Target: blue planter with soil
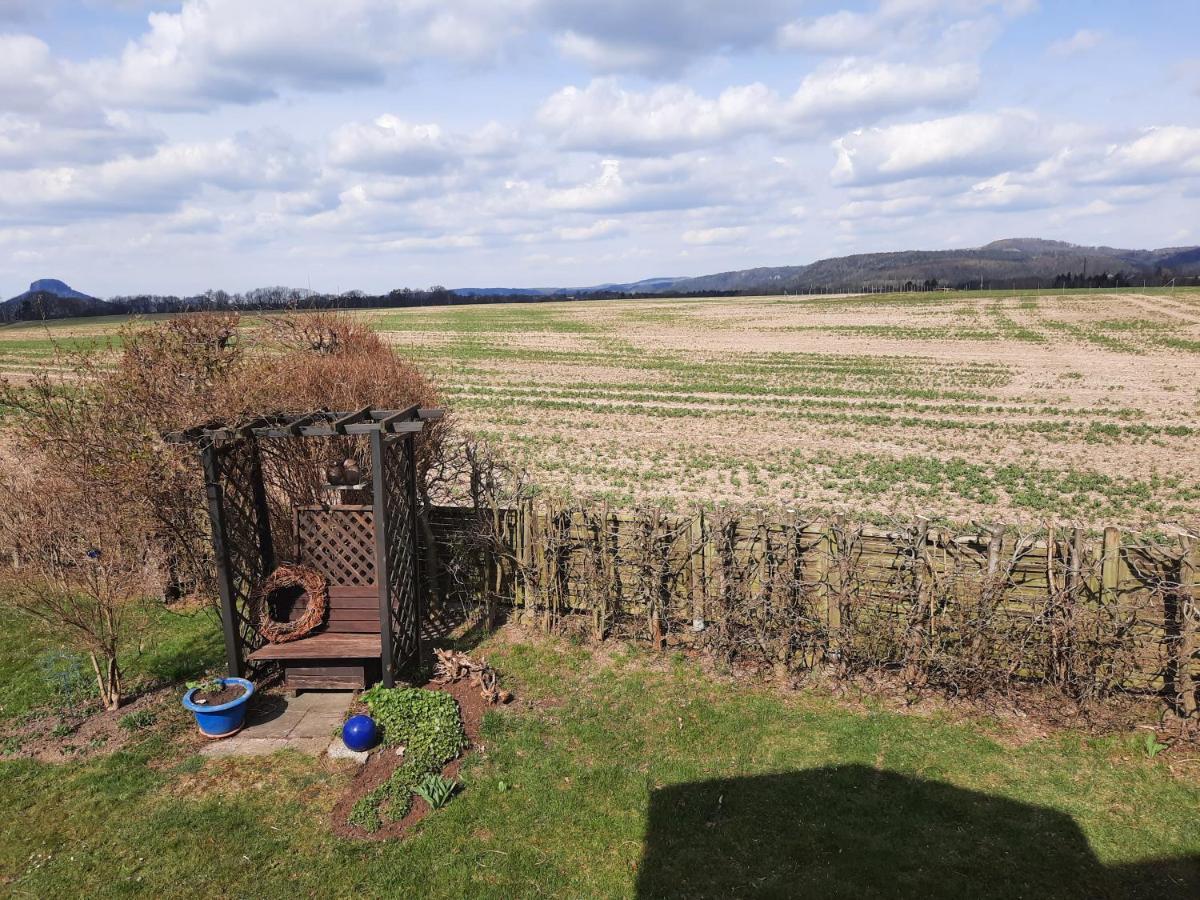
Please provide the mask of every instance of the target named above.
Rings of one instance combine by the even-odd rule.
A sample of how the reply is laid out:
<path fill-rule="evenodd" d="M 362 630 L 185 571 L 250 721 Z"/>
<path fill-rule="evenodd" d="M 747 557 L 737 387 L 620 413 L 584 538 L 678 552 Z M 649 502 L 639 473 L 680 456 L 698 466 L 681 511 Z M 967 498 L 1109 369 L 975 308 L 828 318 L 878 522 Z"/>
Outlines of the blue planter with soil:
<path fill-rule="evenodd" d="M 244 722 L 249 700 L 256 689 L 251 681 L 241 678 L 221 678 L 221 690 L 216 692 L 206 691 L 202 687 L 192 688 L 182 697 L 182 705 L 193 713 L 199 730 L 207 737 L 215 739 L 231 736 L 242 729 Z M 230 698 L 230 693 L 240 689 L 244 692 Z"/>

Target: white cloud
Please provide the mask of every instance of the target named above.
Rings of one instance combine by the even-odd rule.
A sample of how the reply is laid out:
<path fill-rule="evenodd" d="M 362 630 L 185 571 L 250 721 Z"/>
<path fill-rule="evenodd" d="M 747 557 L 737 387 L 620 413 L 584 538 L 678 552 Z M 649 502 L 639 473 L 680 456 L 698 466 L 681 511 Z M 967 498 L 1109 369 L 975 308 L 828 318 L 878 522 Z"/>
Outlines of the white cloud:
<path fill-rule="evenodd" d="M 1166 126 L 1146 129 L 1140 136 L 1127 142 L 1109 146 L 1091 170 L 1085 173 L 1080 180 L 1096 183 L 1123 184 L 1146 184 L 1200 176 L 1200 128 L 1183 126 Z"/>
<path fill-rule="evenodd" d="M 1070 37 L 1053 42 L 1048 48 L 1048 54 L 1055 56 L 1064 57 L 1077 55 L 1098 47 L 1105 40 L 1105 34 L 1101 31 L 1090 29 L 1080 29 Z"/>
<path fill-rule="evenodd" d="M 975 113 L 879 128 L 859 129 L 832 142 L 838 158 L 831 175 L 837 183 L 856 185 L 886 183 L 925 176 L 986 175 L 1036 161 L 1048 152 L 1048 131 L 1032 113 L 1016 110 L 997 113 Z"/>
<path fill-rule="evenodd" d="M 442 173 L 458 166 L 467 158 L 499 160 L 511 156 L 519 146 L 519 138 L 515 130 L 492 122 L 469 134 L 448 133 L 435 123 L 409 123 L 392 114 L 385 114 L 368 123 L 348 123 L 336 129 L 330 139 L 328 159 L 334 166 L 355 171 L 392 174 L 417 177 Z"/>
<path fill-rule="evenodd" d="M 559 52 L 599 73 L 634 72 L 653 75 L 676 74 L 698 57 L 746 50 L 770 43 L 775 31 L 785 19 L 790 5 L 786 0 L 766 0 L 737 4 L 724 0 L 616 0 L 544 0 L 537 5 L 536 19 L 555 33 Z"/>
<path fill-rule="evenodd" d="M 748 234 L 749 230 L 746 226 L 719 226 L 708 228 L 687 230 L 682 235 L 682 239 L 685 243 L 693 245 L 703 245 L 726 244 L 737 242 L 743 239 Z"/>
<path fill-rule="evenodd" d="M 994 15 L 1010 18 L 1027 13 L 1035 3 L 1025 0 L 883 0 L 870 12 L 840 10 L 813 18 L 795 19 L 783 25 L 777 32 L 776 41 L 781 48 L 821 54 L 852 55 L 887 53 L 898 48 L 931 47 L 953 48 L 969 32 L 978 38 L 972 45 L 975 51 L 984 48 L 996 31 Z"/>
<path fill-rule="evenodd" d="M 877 18 L 864 14 L 845 10 L 841 10 L 815 19 L 797 20 L 789 23 L 780 30 L 778 41 L 784 48 L 823 53 L 847 53 L 864 52 L 870 43 L 878 40 L 881 23 Z"/>
<path fill-rule="evenodd" d="M 574 227 L 561 227 L 554 230 L 554 236 L 561 240 L 568 241 L 585 241 L 614 236 L 625 231 L 619 220 L 612 218 L 607 218 L 596 221 L 589 225 Z"/>
<path fill-rule="evenodd" d="M 210 188 L 230 192 L 265 191 L 297 187 L 313 174 L 302 152 L 277 134 L 261 133 L 211 142 L 167 144 L 145 158 L 126 157 L 96 165 L 43 168 L 20 173 L 0 173 L 0 220 L 33 221 L 70 221 L 85 217 L 174 212 L 188 199 Z"/>
<path fill-rule="evenodd" d="M 392 115 L 382 115 L 369 124 L 357 123 L 344 125 L 333 134 L 328 158 L 334 165 L 359 171 L 390 172 L 409 175 L 424 175 L 443 171 L 455 162 L 456 155 L 438 124 L 414 124 L 403 121 Z"/>
<path fill-rule="evenodd" d="M 282 90 L 333 90 L 383 82 L 393 70 L 430 58 L 470 62 L 488 58 L 519 26 L 515 18 L 528 3 L 479 0 L 388 2 L 384 0 L 254 0 L 184 0 L 178 12 L 150 14 L 148 31 L 127 45 L 117 60 L 98 60 L 87 67 L 87 77 L 104 95 L 122 102 L 164 109 L 206 109 L 222 103 L 252 103 L 278 95 Z"/>
<path fill-rule="evenodd" d="M 566 148 L 633 154 L 668 152 L 711 145 L 752 133 L 771 133 L 785 137 L 811 133 L 834 124 L 858 120 L 870 121 L 889 113 L 927 107 L 959 105 L 976 90 L 979 76 L 976 67 L 958 64 L 924 67 L 903 64 L 849 60 L 807 75 L 793 95 L 785 99 L 761 83 L 729 87 L 714 98 L 703 97 L 687 86 L 665 85 L 646 92 L 624 90 L 614 79 L 594 79 L 586 88 L 566 87 L 548 98 L 538 112 L 538 122 Z"/>

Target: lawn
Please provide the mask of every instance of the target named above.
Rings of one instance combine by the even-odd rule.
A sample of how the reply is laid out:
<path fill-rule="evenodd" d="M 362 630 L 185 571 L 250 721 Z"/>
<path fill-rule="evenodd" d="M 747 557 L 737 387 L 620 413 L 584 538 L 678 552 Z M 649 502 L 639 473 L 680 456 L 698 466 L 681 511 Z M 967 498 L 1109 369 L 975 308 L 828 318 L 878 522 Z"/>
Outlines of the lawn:
<path fill-rule="evenodd" d="M 12 896 L 290 897 L 295 896 L 549 897 L 914 896 L 954 897 L 1115 896 L 1195 897 L 1200 889 L 1200 787 L 1169 769 L 1186 764 L 1170 751 L 1150 760 L 1134 734 L 1095 738 L 1069 732 L 1016 744 L 1000 721 L 895 713 L 873 704 L 725 682 L 692 661 L 613 644 L 595 649 L 506 630 L 477 647 L 519 697 L 513 705 L 486 715 L 482 741 L 463 770 L 464 791 L 402 842 L 352 841 L 331 836 L 327 819 L 350 774 L 333 763 L 290 755 L 238 760 L 203 760 L 187 722 L 170 697 L 153 727 L 120 752 L 56 766 L 21 760 L 0 763 L 0 886 Z M 209 652 L 198 618 L 166 621 L 157 662 L 146 677 L 185 674 L 179 660 Z M 8 693 L 4 716 L 27 714 L 37 695 L 37 678 L 25 667 L 20 690 Z M 3 660 L 9 682 L 21 635 L 9 630 Z"/>

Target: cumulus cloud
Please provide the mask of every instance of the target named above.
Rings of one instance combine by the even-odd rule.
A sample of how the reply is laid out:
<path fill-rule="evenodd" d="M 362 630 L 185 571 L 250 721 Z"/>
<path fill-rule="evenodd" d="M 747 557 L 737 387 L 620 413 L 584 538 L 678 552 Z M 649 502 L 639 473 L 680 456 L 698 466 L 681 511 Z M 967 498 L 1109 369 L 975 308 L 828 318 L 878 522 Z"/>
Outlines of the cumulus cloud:
<path fill-rule="evenodd" d="M 50 163 L 94 163 L 122 156 L 145 156 L 163 139 L 162 134 L 137 123 L 124 114 L 99 112 L 73 121 L 9 113 L 0 114 L 0 169 L 24 169 L 45 166 Z"/>
<path fill-rule="evenodd" d="M 520 141 L 515 131 L 494 121 L 469 134 L 446 133 L 437 123 L 411 123 L 391 114 L 384 114 L 368 123 L 348 123 L 335 130 L 330 140 L 328 158 L 332 165 L 355 171 L 420 176 L 442 173 L 459 165 L 467 158 L 501 159 L 514 153 Z"/>
<path fill-rule="evenodd" d="M 411 124 L 391 115 L 382 115 L 370 123 L 353 123 L 342 126 L 333 135 L 329 152 L 329 161 L 340 167 L 362 171 L 377 171 L 414 175 L 423 175 L 446 170 L 457 157 L 438 124 Z"/>
<path fill-rule="evenodd" d="M 210 188 L 233 192 L 293 189 L 312 176 L 312 170 L 302 151 L 277 134 L 263 132 L 210 142 L 166 144 L 144 158 L 127 157 L 91 166 L 67 166 L 37 169 L 20 173 L 0 173 L 0 220 L 35 221 L 72 221 L 80 218 L 126 214 L 175 212 L 187 200 Z"/>
<path fill-rule="evenodd" d="M 790 4 L 782 0 L 758 0 L 752 3 L 733 4 L 725 0 L 657 0 L 651 4 L 641 0 L 547 0 L 538 5 L 538 19 L 557 34 L 556 44 L 562 54 L 600 73 L 633 72 L 655 75 L 676 74 L 697 56 L 743 50 L 767 44 L 785 17 Z"/>
<path fill-rule="evenodd" d="M 1033 0 L 882 0 L 875 9 L 865 12 L 841 10 L 817 17 L 796 19 L 781 25 L 775 39 L 780 48 L 822 54 L 860 54 L 886 51 L 895 47 L 929 46 L 936 43 L 952 46 L 967 33 L 974 33 L 979 39 L 996 31 L 991 17 L 998 15 L 1009 18 L 1026 13 L 1034 6 Z M 977 51 L 981 44 L 978 40 L 973 46 Z"/>
<path fill-rule="evenodd" d="M 834 141 L 837 161 L 831 174 L 836 182 L 849 185 L 878 184 L 932 175 L 980 175 L 991 174 L 1041 159 L 1047 152 L 1047 130 L 1032 113 L 1017 110 L 995 113 L 974 113 L 880 128 L 858 129 Z"/>
<path fill-rule="evenodd" d="M 960 64 L 928 67 L 891 63 L 848 60 L 807 75 L 793 95 L 784 98 L 761 83 L 729 87 L 714 98 L 704 97 L 685 85 L 665 85 L 646 92 L 625 90 L 613 79 L 595 79 L 585 89 L 572 86 L 560 90 L 545 101 L 538 113 L 538 122 L 566 148 L 633 154 L 668 152 L 714 144 L 752 133 L 771 133 L 782 137 L 810 134 L 822 128 L 856 119 L 869 121 L 889 113 L 927 107 L 959 105 L 977 89 L 978 69 Z"/>
<path fill-rule="evenodd" d="M 1091 29 L 1080 29 L 1071 36 L 1054 42 L 1047 48 L 1050 55 L 1062 57 L 1072 56 L 1086 52 L 1097 47 L 1104 41 L 1105 37 L 1103 32 Z"/>
<path fill-rule="evenodd" d="M 682 239 L 685 243 L 693 245 L 706 245 L 734 243 L 743 239 L 748 234 L 749 230 L 746 226 L 719 226 L 707 228 L 686 230 L 682 235 Z"/>
<path fill-rule="evenodd" d="M 1200 176 L 1200 128 L 1184 126 L 1151 127 L 1133 140 L 1108 146 L 1102 156 L 1081 179 L 1088 182 L 1114 184 L 1144 184 Z"/>
<path fill-rule="evenodd" d="M 344 0 L 335 4 L 320 0 L 258 0 L 250 4 L 235 0 L 184 0 L 178 12 L 152 12 L 147 32 L 127 44 L 118 59 L 96 61 L 87 67 L 86 77 L 107 95 L 126 103 L 164 109 L 206 109 L 221 103 L 252 103 L 276 96 L 283 90 L 335 90 L 383 82 L 390 72 L 428 58 L 469 61 L 487 58 L 517 28 L 513 15 L 527 3 L 472 0 L 438 3 L 427 0 L 401 4 L 379 0 Z"/>

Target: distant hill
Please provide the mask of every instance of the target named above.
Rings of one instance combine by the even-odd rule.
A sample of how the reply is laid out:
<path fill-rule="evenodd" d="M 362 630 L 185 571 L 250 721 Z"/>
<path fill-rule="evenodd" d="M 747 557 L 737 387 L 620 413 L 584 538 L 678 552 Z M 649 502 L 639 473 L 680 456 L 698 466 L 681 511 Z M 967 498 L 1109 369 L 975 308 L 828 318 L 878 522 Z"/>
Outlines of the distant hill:
<path fill-rule="evenodd" d="M 466 288 L 453 290 L 458 296 L 527 297 L 553 297 L 600 293 L 650 294 L 757 293 L 803 292 L 813 290 L 857 291 L 877 287 L 902 287 L 907 284 L 952 287 L 978 286 L 981 281 L 988 287 L 1034 287 L 1139 284 L 1144 277 L 1152 285 L 1173 277 L 1192 278 L 1200 275 L 1200 246 L 1141 250 L 1082 246 L 1066 242 L 1029 238 L 997 240 L 979 248 L 937 251 L 908 251 L 862 254 L 831 258 L 804 265 L 753 268 L 686 278 L 651 278 L 640 281 L 570 288 Z"/>
<path fill-rule="evenodd" d="M 524 288 L 453 288 L 453 294 L 466 297 L 481 296 L 503 297 L 512 296 L 547 297 L 606 292 L 619 293 L 655 293 L 673 290 L 675 285 L 688 279 L 681 277 L 655 277 L 627 283 L 609 283 L 584 287 Z"/>
<path fill-rule="evenodd" d="M 56 279 L 40 279 L 33 281 L 27 291 L 0 304 L 0 321 L 52 319 L 102 314 L 107 306 L 104 301 L 75 290 L 65 283 Z"/>
<path fill-rule="evenodd" d="M 941 251 L 905 251 L 854 255 L 825 259 L 803 266 L 767 267 L 733 271 L 680 280 L 671 289 L 680 292 L 731 291 L 802 291 L 825 287 L 846 290 L 883 285 L 921 284 L 932 281 L 942 286 L 965 286 L 982 282 L 997 287 L 1015 282 L 1016 286 L 1051 285 L 1058 277 L 1071 276 L 1072 284 L 1106 274 L 1112 278 L 1120 273 L 1126 281 L 1200 275 L 1200 247 L 1188 247 L 1140 250 L 1082 246 L 1058 241 L 1021 238 L 996 241 L 979 248 Z"/>

